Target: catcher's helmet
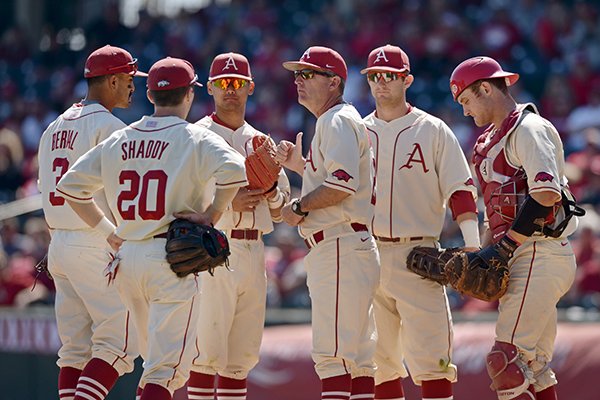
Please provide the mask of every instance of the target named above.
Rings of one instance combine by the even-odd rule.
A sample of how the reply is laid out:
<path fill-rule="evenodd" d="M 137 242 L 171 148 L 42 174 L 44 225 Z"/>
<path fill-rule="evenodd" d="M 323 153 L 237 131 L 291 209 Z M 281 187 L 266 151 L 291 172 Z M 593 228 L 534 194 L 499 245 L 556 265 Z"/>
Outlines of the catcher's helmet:
<path fill-rule="evenodd" d="M 510 86 L 517 82 L 520 74 L 504 71 L 498 62 L 490 57 L 482 56 L 478 56 L 466 60 L 459 64 L 454 70 L 450 79 L 450 88 L 455 102 L 459 95 L 469 86 L 478 80 L 504 77 L 506 81 L 506 85 Z"/>

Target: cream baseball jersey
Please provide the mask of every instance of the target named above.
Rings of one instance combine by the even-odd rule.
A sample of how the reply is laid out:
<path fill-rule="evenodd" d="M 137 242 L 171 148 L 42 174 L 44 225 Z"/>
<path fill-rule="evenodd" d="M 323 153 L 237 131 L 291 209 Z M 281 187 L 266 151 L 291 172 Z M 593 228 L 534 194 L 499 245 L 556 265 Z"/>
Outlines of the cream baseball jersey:
<path fill-rule="evenodd" d="M 270 233 L 273 229 L 273 225 L 271 215 L 266 200 L 259 203 L 253 212 L 235 212 L 230 205 L 216 225 L 220 229 L 226 230 L 233 229 L 257 229 L 264 233 Z M 204 127 L 219 135 L 234 149 L 244 157 L 246 157 L 253 152 L 252 143 L 252 137 L 263 134 L 246 122 L 240 128 L 233 130 L 217 122 L 209 115 L 196 122 L 197 125 Z M 290 190 L 289 181 L 282 168 L 279 178 L 278 186 L 280 190 L 289 194 Z M 209 203 L 214 193 L 214 178 L 207 186 L 205 193 L 205 198 Z"/>
<path fill-rule="evenodd" d="M 222 138 L 212 132 L 174 116 L 166 117 L 155 117 L 145 116 L 140 120 L 117 132 L 84 155 L 62 178 L 57 187 L 60 193 L 76 202 L 89 202 L 93 193 L 104 186 L 109 205 L 117 222 L 117 235 L 126 240 L 142 240 L 166 231 L 166 227 L 174 219 L 173 212 L 203 211 L 201 204 L 204 187 L 211 176 L 215 174 L 217 187 L 238 187 L 247 185 L 243 157 L 232 149 Z"/>
<path fill-rule="evenodd" d="M 352 194 L 334 206 L 311 211 L 304 219 L 299 228 L 300 234 L 304 237 L 328 227 L 343 223 L 359 223 L 367 225 L 371 222 L 375 200 L 373 180 L 374 173 L 372 153 L 366 128 L 357 110 L 350 104 L 340 104 L 331 108 L 317 119 L 314 136 L 309 149 L 304 167 L 302 191 L 302 196 L 311 192 L 321 185 Z"/>
<path fill-rule="evenodd" d="M 484 199 L 486 203 L 486 220 L 493 231 L 493 239 L 500 237 L 505 233 L 508 227 L 498 227 L 499 223 L 506 225 L 505 221 L 499 221 L 489 206 L 493 202 L 491 198 L 495 187 L 510 180 L 512 176 L 524 171 L 526 175 L 528 193 L 533 193 L 541 191 L 553 191 L 560 194 L 562 190 L 568 184 L 565 174 L 564 152 L 562 142 L 558 133 L 551 123 L 539 115 L 536 107 L 532 104 L 520 104 L 509 116 L 500 130 L 490 127 L 485 133 L 481 135 L 475 147 L 474 158 L 474 163 L 484 194 Z M 577 226 L 577 218 L 572 218 L 562 236 L 565 237 L 573 233 Z M 564 218 L 564 211 L 561 206 L 556 215 L 556 222 L 560 223 Z"/>
<path fill-rule="evenodd" d="M 374 112 L 364 118 L 370 136 L 375 158 L 377 198 L 372 228 L 373 235 L 390 238 L 422 236 L 427 237 L 438 237 L 443 227 L 447 202 L 452 194 L 459 190 L 471 192 L 475 198 L 477 194 L 467 162 L 458 141 L 447 125 L 441 120 L 412 106 L 407 114 L 388 123 L 378 118 Z"/>
<path fill-rule="evenodd" d="M 88 229 L 88 225 L 69 207 L 65 200 L 56 190 L 56 185 L 60 179 L 67 171 L 82 155 L 112 134 L 113 132 L 126 126 L 126 125 L 101 105 L 96 103 L 85 105 L 78 103 L 68 109 L 52 123 L 48 127 L 41 137 L 38 154 L 39 170 L 38 187 L 42 194 L 44 214 L 49 227 L 53 229 L 65 229 L 69 230 Z M 113 216 L 109 211 L 106 198 L 103 189 L 94 194 L 94 199 L 110 220 Z"/>

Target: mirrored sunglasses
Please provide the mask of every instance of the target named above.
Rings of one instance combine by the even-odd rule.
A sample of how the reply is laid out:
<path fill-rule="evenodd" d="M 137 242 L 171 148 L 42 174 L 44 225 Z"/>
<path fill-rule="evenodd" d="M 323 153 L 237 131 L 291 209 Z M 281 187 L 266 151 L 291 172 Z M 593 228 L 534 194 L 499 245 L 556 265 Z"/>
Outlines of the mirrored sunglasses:
<path fill-rule="evenodd" d="M 325 71 L 318 71 L 310 69 L 302 69 L 304 70 L 294 71 L 294 79 L 298 78 L 298 76 L 301 76 L 304 80 L 308 80 L 313 78 L 315 74 L 324 76 L 331 77 L 335 76 L 335 74 L 331 72 Z"/>
<path fill-rule="evenodd" d="M 386 83 L 388 83 L 394 80 L 400 79 L 402 77 L 406 76 L 405 74 L 392 72 L 376 72 L 374 73 L 369 73 L 367 76 L 369 81 L 377 83 L 381 80 L 382 80 Z"/>
<path fill-rule="evenodd" d="M 219 78 L 221 79 L 216 79 L 212 82 L 214 86 L 219 88 L 223 90 L 227 90 L 227 88 L 228 88 L 230 84 L 236 90 L 237 90 L 245 86 L 248 82 L 248 80 L 240 78 Z"/>

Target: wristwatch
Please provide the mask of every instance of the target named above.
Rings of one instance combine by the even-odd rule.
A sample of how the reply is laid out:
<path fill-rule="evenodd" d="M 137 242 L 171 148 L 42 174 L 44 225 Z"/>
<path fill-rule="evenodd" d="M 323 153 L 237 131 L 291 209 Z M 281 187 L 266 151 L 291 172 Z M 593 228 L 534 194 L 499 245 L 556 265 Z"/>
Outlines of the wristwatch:
<path fill-rule="evenodd" d="M 291 206 L 291 210 L 296 214 L 303 217 L 307 216 L 310 213 L 302 211 L 300 203 L 300 199 L 296 199 L 292 202 Z"/>

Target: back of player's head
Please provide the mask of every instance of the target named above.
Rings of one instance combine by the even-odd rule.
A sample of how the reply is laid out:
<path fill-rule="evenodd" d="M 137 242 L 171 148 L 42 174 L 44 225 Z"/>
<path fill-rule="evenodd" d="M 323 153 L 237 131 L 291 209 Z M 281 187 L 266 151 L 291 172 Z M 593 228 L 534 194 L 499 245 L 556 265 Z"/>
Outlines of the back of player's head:
<path fill-rule="evenodd" d="M 193 66 L 188 61 L 178 58 L 166 57 L 153 64 L 149 71 L 148 75 L 147 86 L 152 95 L 155 104 L 159 106 L 174 106 L 179 104 L 191 86 L 203 86 L 198 81 L 198 77 L 194 70 Z"/>

